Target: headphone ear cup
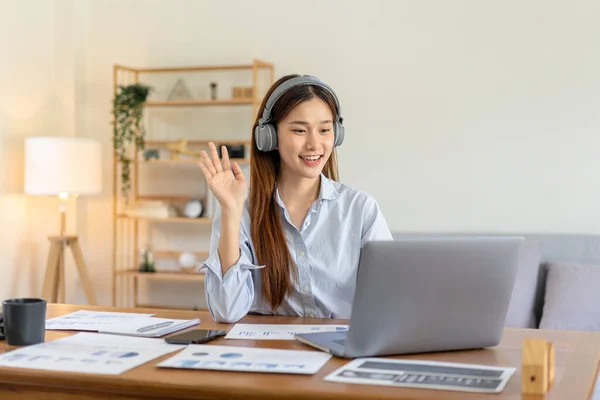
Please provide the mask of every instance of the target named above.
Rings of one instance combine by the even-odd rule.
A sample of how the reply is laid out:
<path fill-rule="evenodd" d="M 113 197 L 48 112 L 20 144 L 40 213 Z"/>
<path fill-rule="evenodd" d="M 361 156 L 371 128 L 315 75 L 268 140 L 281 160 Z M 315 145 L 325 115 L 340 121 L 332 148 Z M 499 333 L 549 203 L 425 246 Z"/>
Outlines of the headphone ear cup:
<path fill-rule="evenodd" d="M 335 122 L 334 125 L 334 132 L 335 136 L 334 143 L 334 147 L 340 146 L 342 143 L 344 139 L 345 131 L 344 126 L 339 122 Z"/>
<path fill-rule="evenodd" d="M 276 130 L 274 126 L 270 124 L 265 124 L 263 125 L 258 125 L 255 129 L 255 140 L 257 148 L 261 151 L 267 152 L 274 150 L 277 146 L 277 135 Z"/>

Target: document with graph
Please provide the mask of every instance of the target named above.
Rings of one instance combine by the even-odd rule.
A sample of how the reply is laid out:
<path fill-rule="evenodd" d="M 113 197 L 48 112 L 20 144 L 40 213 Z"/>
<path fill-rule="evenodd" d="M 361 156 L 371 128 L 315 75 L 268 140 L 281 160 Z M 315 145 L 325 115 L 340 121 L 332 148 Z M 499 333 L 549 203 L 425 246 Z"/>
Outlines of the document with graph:
<path fill-rule="evenodd" d="M 108 312 L 98 311 L 78 310 L 78 311 L 52 318 L 46 320 L 45 327 L 46 330 L 65 330 L 88 331 L 97 332 L 101 330 L 106 330 L 112 327 L 117 327 L 129 322 L 137 318 L 144 317 L 150 317 L 155 314 L 126 313 L 124 312 Z"/>
<path fill-rule="evenodd" d="M 329 354 L 312 351 L 254 348 L 235 346 L 223 346 L 203 344 L 187 346 L 183 351 L 158 364 L 157 367 L 168 368 L 212 370 L 294 374 L 314 374 L 319 371 L 332 356 Z"/>
<path fill-rule="evenodd" d="M 0 355 L 0 366 L 6 367 L 83 373 L 117 375 L 169 353 L 179 350 L 186 346 L 180 345 L 167 344 L 161 339 L 126 337 L 104 334 L 82 332 L 71 336 L 30 346 L 26 346 Z"/>
<path fill-rule="evenodd" d="M 266 340 L 294 340 L 294 335 L 300 333 L 309 333 L 333 331 L 346 331 L 349 325 L 310 325 L 274 324 L 236 324 L 228 333 L 225 338 L 228 339 L 251 339 L 255 340 L 259 339 Z"/>

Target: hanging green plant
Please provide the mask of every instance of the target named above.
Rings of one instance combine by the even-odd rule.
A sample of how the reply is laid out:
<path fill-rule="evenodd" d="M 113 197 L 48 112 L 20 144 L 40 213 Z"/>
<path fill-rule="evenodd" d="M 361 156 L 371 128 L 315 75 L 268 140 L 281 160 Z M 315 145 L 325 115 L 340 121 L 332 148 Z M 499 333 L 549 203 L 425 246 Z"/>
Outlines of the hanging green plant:
<path fill-rule="evenodd" d="M 145 132 L 143 124 L 143 107 L 152 88 L 148 86 L 140 84 L 133 84 L 125 86 L 119 86 L 113 101 L 114 127 L 113 132 L 113 145 L 117 159 L 121 166 L 121 181 L 122 185 L 121 189 L 126 201 L 131 188 L 130 167 L 132 160 L 130 156 L 131 151 L 129 146 L 134 145 L 140 150 L 144 150 L 144 142 Z"/>

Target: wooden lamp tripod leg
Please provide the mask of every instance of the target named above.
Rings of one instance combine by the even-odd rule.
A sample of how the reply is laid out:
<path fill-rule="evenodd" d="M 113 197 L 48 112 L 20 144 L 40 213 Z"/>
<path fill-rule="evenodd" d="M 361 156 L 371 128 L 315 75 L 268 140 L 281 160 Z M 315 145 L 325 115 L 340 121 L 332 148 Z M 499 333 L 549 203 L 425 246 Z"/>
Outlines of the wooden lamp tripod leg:
<path fill-rule="evenodd" d="M 42 297 L 48 302 L 56 303 L 58 299 L 58 290 L 60 262 L 61 257 L 64 258 L 64 245 L 57 241 L 51 240 L 51 244 L 46 268 L 42 293 Z"/>
<path fill-rule="evenodd" d="M 65 261 L 66 255 L 65 248 L 69 243 L 65 240 L 59 239 L 60 249 L 58 260 L 56 287 L 57 299 L 59 303 L 65 303 L 66 282 L 65 265 Z M 66 196 L 59 196 L 60 224 L 60 238 L 65 238 L 66 220 Z"/>
<path fill-rule="evenodd" d="M 97 301 L 95 295 L 87 269 L 82 252 L 78 243 L 77 237 L 70 242 L 71 249 L 80 278 L 84 291 L 88 300 L 89 304 L 96 305 Z"/>
<path fill-rule="evenodd" d="M 58 278 L 56 283 L 58 292 L 58 302 L 64 304 L 65 302 L 66 283 L 65 262 L 66 257 L 65 246 L 66 245 L 62 244 L 58 259 Z"/>

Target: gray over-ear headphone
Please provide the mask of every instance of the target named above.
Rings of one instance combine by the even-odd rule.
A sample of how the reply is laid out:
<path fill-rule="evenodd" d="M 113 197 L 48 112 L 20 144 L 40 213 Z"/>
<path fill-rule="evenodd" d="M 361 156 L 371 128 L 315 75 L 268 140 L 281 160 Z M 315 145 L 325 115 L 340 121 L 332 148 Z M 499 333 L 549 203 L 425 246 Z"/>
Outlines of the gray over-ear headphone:
<path fill-rule="evenodd" d="M 343 119 L 341 116 L 341 111 L 338 99 L 334 91 L 327 85 L 315 77 L 307 75 L 292 78 L 284 82 L 275 89 L 267 101 L 261 118 L 255 128 L 255 141 L 259 150 L 267 152 L 274 150 L 277 146 L 277 134 L 275 126 L 269 123 L 271 118 L 271 111 L 273 106 L 281 96 L 293 87 L 301 85 L 315 85 L 323 88 L 330 92 L 335 101 L 337 116 L 333 123 L 334 137 L 334 147 L 341 145 L 344 138 L 344 133 Z"/>

